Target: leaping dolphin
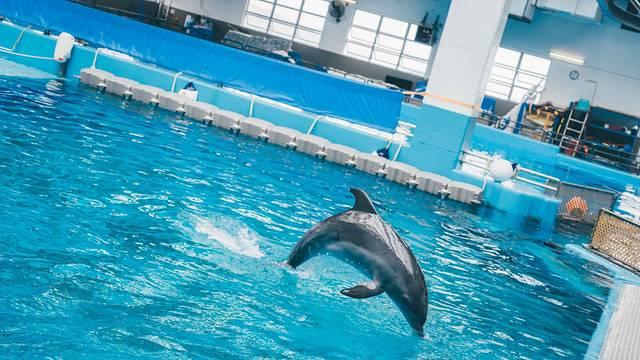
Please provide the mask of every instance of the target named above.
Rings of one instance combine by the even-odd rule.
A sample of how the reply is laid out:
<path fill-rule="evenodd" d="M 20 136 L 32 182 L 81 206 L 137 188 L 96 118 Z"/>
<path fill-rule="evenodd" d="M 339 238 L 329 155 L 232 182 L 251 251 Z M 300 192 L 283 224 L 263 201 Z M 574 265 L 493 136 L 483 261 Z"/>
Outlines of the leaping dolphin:
<path fill-rule="evenodd" d="M 370 283 L 358 285 L 341 291 L 342 294 L 354 298 L 362 299 L 372 297 L 386 292 L 400 310 L 411 327 L 422 337 L 428 309 L 428 292 L 423 273 L 408 245 L 400 237 L 395 230 L 379 216 L 368 196 L 362 189 L 349 189 L 355 197 L 355 204 L 352 209 L 330 217 L 312 227 L 297 244 L 286 262 L 294 269 L 316 255 L 328 254 L 341 258 L 372 279 Z"/>

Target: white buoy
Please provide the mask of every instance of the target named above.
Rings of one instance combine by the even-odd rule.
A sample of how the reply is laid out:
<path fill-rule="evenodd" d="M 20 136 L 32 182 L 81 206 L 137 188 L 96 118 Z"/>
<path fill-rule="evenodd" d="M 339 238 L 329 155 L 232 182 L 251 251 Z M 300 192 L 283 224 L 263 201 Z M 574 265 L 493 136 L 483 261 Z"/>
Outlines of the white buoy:
<path fill-rule="evenodd" d="M 510 179 L 515 176 L 515 172 L 511 163 L 504 159 L 498 159 L 492 161 L 489 167 L 489 174 L 494 180 L 498 182 L 502 182 Z"/>
<path fill-rule="evenodd" d="M 54 58 L 61 62 L 65 62 L 70 59 L 71 54 L 74 44 L 75 38 L 71 35 L 69 33 L 63 32 L 58 37 L 54 51 Z"/>

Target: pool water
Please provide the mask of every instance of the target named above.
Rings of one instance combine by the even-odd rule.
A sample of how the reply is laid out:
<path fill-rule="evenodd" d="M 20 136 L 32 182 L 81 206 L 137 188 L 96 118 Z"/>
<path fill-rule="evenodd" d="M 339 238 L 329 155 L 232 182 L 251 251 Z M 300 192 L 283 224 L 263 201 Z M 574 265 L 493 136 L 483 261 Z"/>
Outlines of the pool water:
<path fill-rule="evenodd" d="M 196 358 L 326 358 L 525 359 L 582 358 L 605 305 L 612 279 L 604 268 L 576 257 L 569 252 L 544 246 L 545 241 L 563 244 L 587 242 L 585 236 L 556 232 L 542 236 L 530 228 L 508 231 L 492 223 L 481 211 L 398 186 L 387 181 L 176 117 L 172 114 L 97 93 L 70 81 L 0 77 L 0 233 L 0 353 L 7 357 Z M 431 297 L 425 339 L 415 335 L 386 295 L 355 301 L 338 293 L 366 279 L 350 267 L 331 257 L 318 257 L 294 271 L 281 265 L 299 238 L 316 222 L 353 206 L 349 186 L 367 189 L 381 214 L 410 245 L 425 273 Z"/>

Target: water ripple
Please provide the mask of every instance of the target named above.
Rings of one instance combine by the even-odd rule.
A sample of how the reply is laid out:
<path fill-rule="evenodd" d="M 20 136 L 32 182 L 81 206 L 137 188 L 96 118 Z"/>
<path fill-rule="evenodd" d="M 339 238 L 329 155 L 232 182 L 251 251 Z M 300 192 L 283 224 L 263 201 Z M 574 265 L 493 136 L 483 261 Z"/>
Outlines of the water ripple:
<path fill-rule="evenodd" d="M 237 136 L 134 103 L 99 94 L 70 82 L 0 78 L 0 188 L 4 197 L 0 207 L 0 350 L 6 357 L 78 357 L 247 358 L 509 358 L 581 358 L 602 311 L 612 279 L 601 267 L 580 260 L 570 253 L 548 249 L 543 242 L 584 242 L 586 237 L 565 232 L 537 233 L 528 229 L 504 231 L 481 212 L 417 192 L 293 152 Z M 295 272 L 281 265 L 304 232 L 321 219 L 349 208 L 354 201 L 347 190 L 354 185 L 368 190 L 383 217 L 408 241 L 425 273 L 430 291 L 430 309 L 425 340 L 414 336 L 400 313 L 386 295 L 360 301 L 343 297 L 338 291 L 367 280 L 341 261 L 327 257 L 315 258 Z"/>

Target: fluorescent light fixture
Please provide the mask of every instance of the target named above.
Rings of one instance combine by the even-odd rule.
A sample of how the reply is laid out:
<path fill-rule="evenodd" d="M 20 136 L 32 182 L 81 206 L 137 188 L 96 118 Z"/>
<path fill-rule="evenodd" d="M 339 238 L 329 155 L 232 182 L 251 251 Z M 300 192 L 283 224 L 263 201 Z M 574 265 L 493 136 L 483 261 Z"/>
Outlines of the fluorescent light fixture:
<path fill-rule="evenodd" d="M 551 51 L 549 55 L 550 55 L 551 58 L 562 61 L 570 63 L 579 65 L 583 65 L 584 63 L 584 59 L 559 53 L 554 51 Z"/>

